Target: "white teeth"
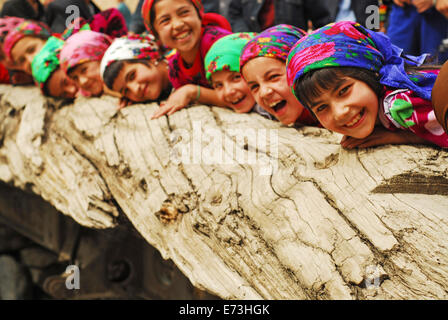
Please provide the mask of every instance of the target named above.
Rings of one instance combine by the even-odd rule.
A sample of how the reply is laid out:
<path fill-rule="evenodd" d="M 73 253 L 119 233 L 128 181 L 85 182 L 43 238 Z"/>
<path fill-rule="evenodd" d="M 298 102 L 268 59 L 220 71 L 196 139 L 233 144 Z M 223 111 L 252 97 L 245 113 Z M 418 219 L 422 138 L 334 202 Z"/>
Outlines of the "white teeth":
<path fill-rule="evenodd" d="M 269 105 L 267 106 L 271 108 L 272 108 L 278 104 L 279 103 L 281 102 L 279 101 L 272 103 Z"/>
<path fill-rule="evenodd" d="M 189 34 L 189 32 L 184 32 L 186 33 L 183 33 L 179 36 L 176 37 L 177 40 L 181 40 L 186 38 Z"/>
<path fill-rule="evenodd" d="M 346 124 L 347 127 L 351 127 L 357 123 L 361 118 L 361 113 L 359 113 L 353 120 Z"/>

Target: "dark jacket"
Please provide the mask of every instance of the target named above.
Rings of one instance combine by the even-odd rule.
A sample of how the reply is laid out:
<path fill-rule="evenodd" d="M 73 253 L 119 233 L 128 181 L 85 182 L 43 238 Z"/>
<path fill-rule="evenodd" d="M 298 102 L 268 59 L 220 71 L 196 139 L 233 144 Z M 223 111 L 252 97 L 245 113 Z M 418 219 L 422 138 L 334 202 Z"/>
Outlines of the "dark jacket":
<path fill-rule="evenodd" d="M 88 8 L 87 3 L 83 0 L 54 0 L 47 6 L 46 15 L 46 21 L 49 26 L 53 32 L 57 33 L 61 33 L 65 30 L 67 25 L 73 20 L 74 16 L 74 12 L 69 10 L 66 13 L 66 11 L 70 5 L 74 5 L 78 7 L 80 16 L 85 19 L 90 19 L 93 15 Z M 94 10 L 94 14 L 99 13 L 100 9 L 91 1 Z"/>
<path fill-rule="evenodd" d="M 315 29 L 331 22 L 330 13 L 326 6 L 325 0 L 275 0 L 275 25 L 280 24 L 289 24 L 300 28 L 306 31 L 308 28 L 307 21 L 311 20 Z M 263 0 L 232 0 L 229 6 L 228 17 L 232 27 L 233 32 L 258 32 L 262 31 L 259 21 L 259 14 L 264 2 Z"/>
<path fill-rule="evenodd" d="M 35 0 L 38 6 L 38 11 L 36 12 L 33 7 L 29 4 L 27 0 L 9 0 L 4 3 L 0 15 L 2 17 L 11 16 L 40 21 L 45 22 L 45 11 L 43 5 L 37 0 Z"/>
<path fill-rule="evenodd" d="M 357 22 L 365 26 L 367 19 L 372 13 L 366 13 L 366 8 L 371 5 L 375 5 L 379 7 L 379 0 L 351 0 L 351 10 L 354 12 Z M 327 3 L 327 7 L 329 10 L 331 15 L 331 19 L 333 22 L 336 18 L 338 12 L 339 6 L 340 1 L 336 0 L 325 0 Z"/>

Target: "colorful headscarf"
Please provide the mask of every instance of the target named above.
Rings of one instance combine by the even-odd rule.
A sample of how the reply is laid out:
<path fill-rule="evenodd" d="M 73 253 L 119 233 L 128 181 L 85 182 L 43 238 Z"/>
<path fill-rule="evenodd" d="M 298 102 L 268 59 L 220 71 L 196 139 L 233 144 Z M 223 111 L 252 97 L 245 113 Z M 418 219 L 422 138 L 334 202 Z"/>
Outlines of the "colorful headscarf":
<path fill-rule="evenodd" d="M 226 70 L 236 72 L 240 72 L 239 60 L 243 49 L 246 44 L 258 34 L 254 33 L 234 33 L 219 39 L 212 45 L 207 54 L 204 61 L 204 65 L 207 80 L 211 81 L 211 75 L 216 72 Z"/>
<path fill-rule="evenodd" d="M 113 42 L 106 51 L 102 59 L 100 67 L 101 75 L 103 78 L 106 68 L 114 62 L 123 60 L 144 59 L 160 60 L 161 58 L 160 48 L 155 41 L 153 36 L 144 37 L 136 35 L 127 36 L 116 39 Z"/>
<path fill-rule="evenodd" d="M 146 29 L 151 32 L 154 33 L 153 27 L 152 25 L 153 21 L 149 20 L 151 19 L 150 14 L 154 4 L 154 0 L 145 0 L 145 1 L 142 6 L 142 16 Z M 201 0 L 190 0 L 193 5 L 194 5 L 198 12 L 200 17 L 202 18 L 204 14 L 204 9 Z"/>
<path fill-rule="evenodd" d="M 23 22 L 25 21 L 25 19 L 17 17 L 3 17 L 5 18 L 0 18 L 0 43 L 3 43 L 8 33 L 14 29 Z"/>
<path fill-rule="evenodd" d="M 243 49 L 240 59 L 240 69 L 250 60 L 257 57 L 269 57 L 276 58 L 283 61 L 287 59 L 289 52 L 296 42 L 306 35 L 306 32 L 294 26 L 283 24 L 281 24 L 267 29 L 251 40 L 246 45 Z"/>
<path fill-rule="evenodd" d="M 60 55 L 60 60 L 61 68 L 67 73 L 76 66 L 83 63 L 91 61 L 100 61 L 107 49 L 112 44 L 112 38 L 104 34 L 97 32 L 86 30 L 77 33 L 67 39 L 62 48 Z"/>
<path fill-rule="evenodd" d="M 431 101 L 431 91 L 437 75 L 430 73 L 420 73 L 408 75 L 404 69 L 405 61 L 409 64 L 421 66 L 427 55 L 417 57 L 401 55 L 403 50 L 392 44 L 387 36 L 381 33 L 369 30 L 354 22 L 343 21 L 334 24 L 330 24 L 314 31 L 296 44 L 289 54 L 287 64 L 287 74 L 288 84 L 294 92 L 295 85 L 302 75 L 313 70 L 329 67 L 357 67 L 380 73 L 380 83 L 389 87 L 413 90 L 421 98 Z"/>
<path fill-rule="evenodd" d="M 42 90 L 45 84 L 50 77 L 53 72 L 60 66 L 59 61 L 59 55 L 62 48 L 64 44 L 64 41 L 52 35 L 47 41 L 44 46 L 34 58 L 31 65 L 32 75 L 35 81 Z"/>
<path fill-rule="evenodd" d="M 62 39 L 67 40 L 71 36 L 75 34 L 80 31 L 89 30 L 99 32 L 115 38 L 127 35 L 127 29 L 126 22 L 122 14 L 117 8 L 113 8 L 106 10 L 102 11 L 94 15 L 89 19 L 87 20 L 81 17 L 76 18 L 72 22 L 65 30 L 61 36 Z"/>
<path fill-rule="evenodd" d="M 12 49 L 17 42 L 21 39 L 26 36 L 32 36 L 47 39 L 51 36 L 51 31 L 47 25 L 41 22 L 26 20 L 24 22 L 20 23 L 17 27 L 10 31 L 6 37 L 4 42 L 3 49 L 6 55 L 12 60 L 11 53 Z"/>

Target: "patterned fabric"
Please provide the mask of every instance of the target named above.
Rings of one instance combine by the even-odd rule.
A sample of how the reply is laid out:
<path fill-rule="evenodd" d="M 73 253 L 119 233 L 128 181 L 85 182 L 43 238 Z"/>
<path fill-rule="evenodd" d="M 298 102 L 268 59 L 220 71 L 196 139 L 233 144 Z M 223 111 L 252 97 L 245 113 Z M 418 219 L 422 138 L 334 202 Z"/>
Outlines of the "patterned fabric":
<path fill-rule="evenodd" d="M 3 49 L 6 55 L 12 60 L 11 51 L 15 44 L 21 39 L 26 36 L 32 36 L 47 39 L 51 36 L 51 31 L 48 26 L 41 22 L 32 21 L 26 20 L 16 27 L 16 28 L 9 32 L 4 41 Z"/>
<path fill-rule="evenodd" d="M 80 64 L 91 61 L 100 61 L 107 49 L 112 44 L 112 39 L 108 36 L 102 33 L 87 30 L 85 31 L 79 32 L 67 39 L 60 53 L 60 63 L 65 72 L 68 73 L 71 69 Z"/>
<path fill-rule="evenodd" d="M 154 31 L 152 25 L 153 21 L 149 20 L 151 19 L 150 15 L 154 2 L 154 0 L 145 0 L 143 4 L 141 14 L 142 12 L 142 16 L 145 26 L 147 30 L 154 33 Z M 202 2 L 201 0 L 190 0 L 197 10 L 198 11 L 201 18 L 204 16 L 204 11 L 203 7 Z"/>
<path fill-rule="evenodd" d="M 53 72 L 59 67 L 59 55 L 64 44 L 64 41 L 52 35 L 47 41 L 44 46 L 34 58 L 31 65 L 32 73 L 34 79 L 38 86 L 43 89 L 45 84 L 50 77 Z"/>
<path fill-rule="evenodd" d="M 236 33 L 221 38 L 212 45 L 205 58 L 205 62 L 204 66 L 206 71 L 206 77 L 210 82 L 212 73 L 224 70 L 236 72 L 240 72 L 239 61 L 242 50 L 247 43 L 249 41 L 257 35 L 256 33 Z"/>
<path fill-rule="evenodd" d="M 25 19 L 17 17 L 3 17 L 5 18 L 0 18 L 0 43 L 3 43 L 5 39 L 9 32 L 25 21 Z"/>
<path fill-rule="evenodd" d="M 89 30 L 102 33 L 114 38 L 122 37 L 126 35 L 128 30 L 126 24 L 126 22 L 122 14 L 119 10 L 115 8 L 111 8 L 94 15 L 93 17 L 87 20 L 81 17 L 73 20 L 69 27 L 64 31 L 62 35 L 62 39 L 67 40 L 71 36 L 75 34 L 80 31 Z"/>
<path fill-rule="evenodd" d="M 219 39 L 230 34 L 230 32 L 219 27 L 211 26 L 207 26 L 202 29 L 201 38 L 200 49 L 192 66 L 188 68 L 184 65 L 183 60 L 178 51 L 169 58 L 169 79 L 175 89 L 187 84 L 197 84 L 206 87 L 211 87 L 205 75 L 204 64 L 204 58 L 212 45 Z"/>
<path fill-rule="evenodd" d="M 416 135 L 441 147 L 448 148 L 448 135 L 440 124 L 436 118 L 435 113 L 430 101 L 422 98 L 412 91 L 407 89 L 400 89 L 396 90 L 388 90 L 382 103 L 379 115 L 380 120 L 385 128 L 394 131 L 398 129 L 411 131 Z"/>
<path fill-rule="evenodd" d="M 302 75 L 312 70 L 330 67 L 358 67 L 380 73 L 380 83 L 389 87 L 410 89 L 419 96 L 427 100 L 431 100 L 431 92 L 436 76 L 430 73 L 416 73 L 410 76 L 406 73 L 404 67 L 405 59 L 408 64 L 421 65 L 427 55 L 417 57 L 409 56 L 402 56 L 402 50 L 391 43 L 388 37 L 381 33 L 369 30 L 354 22 L 343 21 L 334 24 L 330 24 L 317 30 L 305 37 L 295 45 L 288 56 L 287 71 L 288 85 L 294 90 L 295 85 Z"/>
<path fill-rule="evenodd" d="M 106 51 L 102 59 L 100 67 L 101 76 L 103 77 L 106 68 L 114 62 L 123 60 L 144 59 L 159 60 L 162 58 L 159 47 L 155 41 L 152 35 L 145 37 L 137 35 L 131 35 L 115 39 Z"/>
<path fill-rule="evenodd" d="M 240 60 L 240 69 L 250 60 L 257 57 L 270 57 L 279 59 L 283 61 L 287 59 L 289 52 L 296 42 L 306 35 L 306 32 L 296 27 L 290 25 L 282 24 L 267 29 L 247 43 L 242 52 Z"/>

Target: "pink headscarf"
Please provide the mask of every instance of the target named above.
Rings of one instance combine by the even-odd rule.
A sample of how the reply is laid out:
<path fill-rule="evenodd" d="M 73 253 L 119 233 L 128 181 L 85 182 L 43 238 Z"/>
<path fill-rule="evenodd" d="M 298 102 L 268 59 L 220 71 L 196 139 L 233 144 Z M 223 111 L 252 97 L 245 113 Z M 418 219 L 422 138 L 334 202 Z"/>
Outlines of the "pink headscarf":
<path fill-rule="evenodd" d="M 0 18 L 0 43 L 3 43 L 5 39 L 9 32 L 15 28 L 20 24 L 25 21 L 25 19 L 17 17 L 3 17 L 5 18 Z"/>
<path fill-rule="evenodd" d="M 59 60 L 62 68 L 67 73 L 73 68 L 80 64 L 91 61 L 101 61 L 104 54 L 113 41 L 113 39 L 105 34 L 88 30 L 87 30 L 76 33 L 67 39 L 61 51 Z"/>
<path fill-rule="evenodd" d="M 41 22 L 28 20 L 25 20 L 15 28 L 9 32 L 5 39 L 3 47 L 4 52 L 12 61 L 11 52 L 14 46 L 18 41 L 27 36 L 32 36 L 47 39 L 51 36 L 51 31 L 45 23 Z"/>

